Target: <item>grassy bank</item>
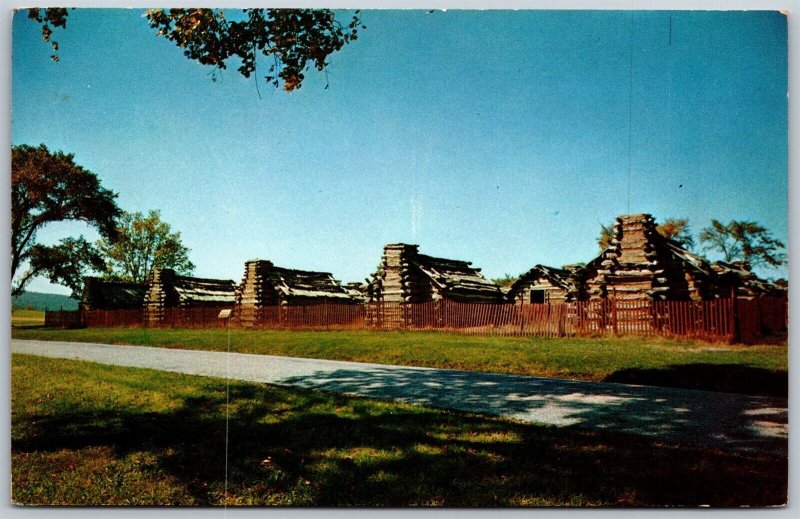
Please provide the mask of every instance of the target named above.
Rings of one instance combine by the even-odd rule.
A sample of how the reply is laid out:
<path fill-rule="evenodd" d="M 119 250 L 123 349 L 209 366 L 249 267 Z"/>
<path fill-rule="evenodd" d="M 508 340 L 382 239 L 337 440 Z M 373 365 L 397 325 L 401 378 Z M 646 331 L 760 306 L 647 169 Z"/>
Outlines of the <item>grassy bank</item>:
<path fill-rule="evenodd" d="M 256 331 L 231 330 L 231 351 L 238 352 L 443 368 L 676 387 L 779 396 L 786 396 L 788 388 L 787 365 L 787 349 L 785 345 L 742 346 L 647 338 L 530 338 L 482 337 L 420 332 L 346 332 Z M 227 331 L 216 330 L 92 328 L 72 330 L 32 328 L 12 330 L 12 335 L 18 338 L 128 344 L 177 348 L 224 351 L 227 346 Z"/>
<path fill-rule="evenodd" d="M 330 506 L 339 505 L 442 505 L 446 506 L 589 505 L 708 505 L 725 506 L 782 504 L 786 501 L 787 462 L 767 456 L 683 447 L 631 436 L 539 426 L 393 403 L 256 384 L 231 383 L 230 390 L 228 485 L 225 493 L 226 384 L 223 380 L 14 354 L 12 361 L 12 496 L 16 503 L 35 504 L 243 505 L 258 504 Z"/>
<path fill-rule="evenodd" d="M 20 325 L 24 326 L 39 325 L 43 325 L 45 320 L 45 314 L 43 311 L 26 309 L 12 309 L 11 322 L 14 326 Z"/>

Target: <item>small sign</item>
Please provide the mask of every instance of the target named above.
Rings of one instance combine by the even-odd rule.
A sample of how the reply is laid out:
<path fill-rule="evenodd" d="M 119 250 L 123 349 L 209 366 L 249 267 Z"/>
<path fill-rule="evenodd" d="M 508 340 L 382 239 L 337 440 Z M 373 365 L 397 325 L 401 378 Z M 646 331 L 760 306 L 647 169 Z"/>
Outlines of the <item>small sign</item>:
<path fill-rule="evenodd" d="M 217 318 L 224 319 L 231 317 L 232 309 L 224 309 L 222 310 L 221 310 Z"/>

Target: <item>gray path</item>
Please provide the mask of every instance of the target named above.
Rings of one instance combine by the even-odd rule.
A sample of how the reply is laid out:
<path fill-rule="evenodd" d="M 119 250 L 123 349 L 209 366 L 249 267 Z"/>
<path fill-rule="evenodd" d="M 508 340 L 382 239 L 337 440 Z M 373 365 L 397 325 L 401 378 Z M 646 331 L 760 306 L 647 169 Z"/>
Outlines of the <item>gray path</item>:
<path fill-rule="evenodd" d="M 480 413 L 505 416 L 528 422 L 625 432 L 692 444 L 787 454 L 788 410 L 786 399 L 676 389 L 563 380 L 436 369 L 246 354 L 67 342 L 12 340 L 13 352 L 191 374 L 281 385 L 319 389 Z"/>

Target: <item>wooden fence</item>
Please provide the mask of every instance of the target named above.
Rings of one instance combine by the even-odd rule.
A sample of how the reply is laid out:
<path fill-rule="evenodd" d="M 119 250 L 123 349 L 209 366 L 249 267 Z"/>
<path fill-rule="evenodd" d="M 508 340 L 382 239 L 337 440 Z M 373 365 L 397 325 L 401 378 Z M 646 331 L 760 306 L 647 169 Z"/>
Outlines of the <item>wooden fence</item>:
<path fill-rule="evenodd" d="M 51 327 L 70 328 L 84 326 L 82 321 L 80 311 L 66 311 L 62 310 L 50 311 L 49 310 L 45 312 L 44 326 Z"/>
<path fill-rule="evenodd" d="M 467 304 L 441 301 L 412 305 L 377 305 L 368 315 L 373 314 L 372 327 L 386 329 L 424 329 L 434 331 L 440 330 L 474 335 L 533 336 L 553 337 L 583 335 L 654 335 L 699 337 L 713 339 L 731 340 L 737 333 L 733 317 L 735 308 L 731 300 L 694 301 L 629 301 L 606 299 L 558 304 L 505 305 L 499 304 Z"/>
<path fill-rule="evenodd" d="M 254 328 L 329 330 L 333 329 L 348 330 L 367 329 L 369 326 L 366 318 L 367 310 L 366 305 L 340 304 L 326 304 L 290 306 L 282 306 L 262 307 L 252 324 Z M 249 323 L 239 322 L 238 317 L 235 313 L 232 322 L 237 326 L 246 327 Z"/>
<path fill-rule="evenodd" d="M 634 335 L 688 337 L 714 340 L 752 342 L 765 334 L 785 330 L 787 325 L 787 300 L 778 298 L 728 299 L 707 301 L 630 301 L 610 299 L 554 304 L 513 305 L 509 304 L 466 304 L 443 300 L 419 304 L 383 303 L 360 305 L 329 304 L 263 307 L 246 321 L 234 310 L 230 322 L 217 318 L 221 308 L 165 308 L 163 319 L 156 324 L 149 322 L 146 326 L 166 328 L 222 328 L 227 325 L 239 328 L 310 330 L 425 330 L 477 335 L 554 337 L 604 335 Z M 129 310 L 96 310 L 77 312 L 46 312 L 46 326 L 143 327 L 145 322 L 143 309 Z"/>

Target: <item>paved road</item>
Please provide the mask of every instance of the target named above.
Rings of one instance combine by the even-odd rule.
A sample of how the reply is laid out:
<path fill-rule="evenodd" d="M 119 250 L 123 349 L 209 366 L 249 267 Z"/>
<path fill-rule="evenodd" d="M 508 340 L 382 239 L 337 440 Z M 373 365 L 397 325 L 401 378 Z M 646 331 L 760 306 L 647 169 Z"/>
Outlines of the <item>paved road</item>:
<path fill-rule="evenodd" d="M 786 399 L 677 389 L 564 380 L 437 369 L 233 353 L 82 343 L 18 340 L 12 341 L 13 352 L 199 375 L 324 390 L 508 417 L 527 422 L 617 431 L 692 444 L 782 454 L 787 454 L 788 408 Z"/>

